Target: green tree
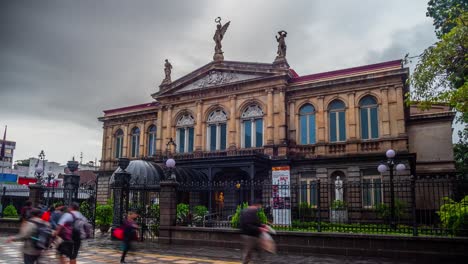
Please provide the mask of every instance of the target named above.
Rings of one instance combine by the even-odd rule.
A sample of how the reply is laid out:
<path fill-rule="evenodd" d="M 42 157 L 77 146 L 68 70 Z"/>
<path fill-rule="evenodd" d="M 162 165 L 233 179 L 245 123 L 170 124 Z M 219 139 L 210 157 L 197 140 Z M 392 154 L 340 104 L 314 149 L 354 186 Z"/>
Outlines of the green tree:
<path fill-rule="evenodd" d="M 468 177 L 468 127 L 464 127 L 466 128 L 462 131 L 459 131 L 458 136 L 459 134 L 459 141 L 455 144 L 454 145 L 454 155 L 455 165 L 458 173 L 462 175 L 466 178 Z"/>
<path fill-rule="evenodd" d="M 420 56 L 414 72 L 409 81 L 412 87 L 411 96 L 407 96 L 407 103 L 412 103 L 417 102 L 420 107 L 426 109 L 435 103 L 446 103 L 464 115 L 468 112 L 468 85 L 466 77 L 468 73 L 468 4 L 462 0 L 430 0 L 427 15 L 434 18 L 434 23 L 439 40 L 434 44 L 427 48 Z"/>

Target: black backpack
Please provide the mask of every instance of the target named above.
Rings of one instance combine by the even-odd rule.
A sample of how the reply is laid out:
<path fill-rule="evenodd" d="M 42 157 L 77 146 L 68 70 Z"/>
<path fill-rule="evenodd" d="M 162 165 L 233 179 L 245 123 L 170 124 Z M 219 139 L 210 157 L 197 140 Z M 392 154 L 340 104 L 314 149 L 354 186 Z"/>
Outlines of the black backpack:
<path fill-rule="evenodd" d="M 31 236 L 32 243 L 35 249 L 44 250 L 49 248 L 53 240 L 53 236 L 52 229 L 47 225 L 42 223 L 34 222 L 35 226 L 36 224 L 36 229 L 35 233 Z"/>

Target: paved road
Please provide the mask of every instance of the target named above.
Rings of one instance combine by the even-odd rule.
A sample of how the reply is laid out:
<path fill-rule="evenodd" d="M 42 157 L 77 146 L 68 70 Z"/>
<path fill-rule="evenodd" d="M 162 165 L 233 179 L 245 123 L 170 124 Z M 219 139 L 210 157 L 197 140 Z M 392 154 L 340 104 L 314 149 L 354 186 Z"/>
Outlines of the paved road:
<path fill-rule="evenodd" d="M 229 264 L 240 263 L 240 250 L 232 249 L 213 248 L 205 247 L 195 248 L 179 246 L 160 246 L 156 244 L 150 248 L 140 249 L 126 258 L 129 263 L 155 263 L 194 264 L 198 263 L 203 264 Z M 360 264 L 379 263 L 385 264 L 404 263 L 410 263 L 385 259 L 333 256 L 309 256 L 287 255 L 268 255 L 264 254 L 262 259 L 254 259 L 253 263 L 285 263 L 289 264 L 308 263 L 356 263 Z M 119 263 L 120 257 L 119 245 L 115 242 L 100 239 L 102 240 L 91 240 L 87 241 L 80 252 L 78 259 L 79 264 Z M 22 256 L 19 250 L 21 246 L 21 242 L 16 242 L 8 244 L 5 243 L 6 235 L 0 235 L 0 264 L 16 264 L 22 263 Z M 49 250 L 44 256 L 41 263 L 53 264 L 59 262 L 54 250 Z"/>

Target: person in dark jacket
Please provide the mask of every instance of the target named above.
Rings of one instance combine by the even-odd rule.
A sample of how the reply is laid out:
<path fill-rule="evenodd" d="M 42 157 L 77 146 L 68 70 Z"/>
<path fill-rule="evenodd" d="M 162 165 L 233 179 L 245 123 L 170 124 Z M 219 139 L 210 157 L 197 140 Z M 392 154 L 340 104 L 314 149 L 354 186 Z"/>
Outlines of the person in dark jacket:
<path fill-rule="evenodd" d="M 249 263 L 251 259 L 253 250 L 257 250 L 260 255 L 259 241 L 259 237 L 262 232 L 267 232 L 268 230 L 261 222 L 258 216 L 258 212 L 261 207 L 261 201 L 256 201 L 241 212 L 240 219 L 240 224 L 242 235 L 243 242 L 244 246 L 243 251 L 243 263 Z"/>
<path fill-rule="evenodd" d="M 135 212 L 129 211 L 126 219 L 123 225 L 123 229 L 124 237 L 123 235 L 122 253 L 120 263 L 126 263 L 125 258 L 129 250 L 131 250 L 131 242 L 137 239 L 137 234 L 136 230 L 138 226 L 135 221 L 135 220 L 138 216 L 139 215 Z"/>

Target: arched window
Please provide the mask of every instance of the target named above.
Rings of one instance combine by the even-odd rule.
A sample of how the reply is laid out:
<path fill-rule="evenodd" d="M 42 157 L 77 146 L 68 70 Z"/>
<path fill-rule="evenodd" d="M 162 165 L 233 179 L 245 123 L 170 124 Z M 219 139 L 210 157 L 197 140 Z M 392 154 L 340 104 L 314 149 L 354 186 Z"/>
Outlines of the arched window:
<path fill-rule="evenodd" d="M 156 154 L 156 127 L 155 125 L 151 125 L 148 129 L 148 137 L 147 154 L 148 156 L 152 156 Z"/>
<path fill-rule="evenodd" d="M 241 116 L 242 122 L 242 141 L 241 143 L 243 148 L 259 147 L 263 147 L 263 116 L 264 114 L 261 108 L 257 105 L 251 105 L 243 112 Z"/>
<path fill-rule="evenodd" d="M 299 114 L 300 136 L 300 144 L 314 144 L 316 143 L 315 120 L 315 111 L 314 107 L 310 104 L 306 104 L 300 108 Z"/>
<path fill-rule="evenodd" d="M 120 129 L 116 131 L 115 136 L 115 158 L 121 158 L 123 153 L 123 138 L 124 134 L 122 130 Z"/>
<path fill-rule="evenodd" d="M 208 118 L 207 123 L 208 123 L 207 128 L 207 149 L 211 151 L 218 150 L 225 150 L 226 148 L 227 128 L 226 124 L 227 120 L 227 114 L 222 110 L 216 110 L 211 113 Z"/>
<path fill-rule="evenodd" d="M 336 100 L 331 102 L 328 108 L 329 114 L 330 141 L 331 142 L 346 141 L 345 113 L 345 105 L 341 100 Z"/>
<path fill-rule="evenodd" d="M 378 138 L 378 107 L 377 102 L 374 97 L 370 96 L 366 96 L 359 101 L 360 112 L 361 136 L 362 139 L 374 139 Z"/>
<path fill-rule="evenodd" d="M 137 127 L 136 127 L 132 129 L 131 134 L 131 157 L 138 157 L 139 155 L 140 137 L 140 129 Z"/>
<path fill-rule="evenodd" d="M 177 151 L 182 153 L 187 152 L 193 152 L 194 138 L 194 119 L 192 115 L 187 114 L 182 116 L 181 116 L 177 122 L 176 127 L 177 125 L 176 137 Z"/>

